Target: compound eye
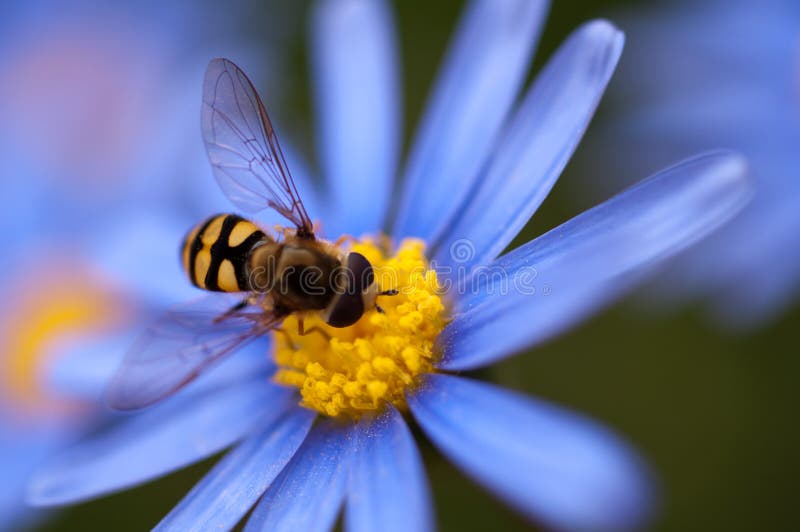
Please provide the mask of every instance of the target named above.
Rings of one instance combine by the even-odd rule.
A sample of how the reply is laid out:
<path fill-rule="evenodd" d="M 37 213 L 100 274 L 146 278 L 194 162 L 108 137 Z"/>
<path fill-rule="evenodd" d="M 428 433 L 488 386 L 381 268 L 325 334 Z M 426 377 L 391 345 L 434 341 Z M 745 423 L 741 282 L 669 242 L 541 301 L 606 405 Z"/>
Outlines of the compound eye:
<path fill-rule="evenodd" d="M 357 322 L 364 313 L 364 302 L 361 294 L 342 293 L 338 295 L 334 302 L 326 321 L 330 325 L 338 328 L 347 327 Z"/>
<path fill-rule="evenodd" d="M 374 273 L 372 265 L 362 254 L 352 252 L 347 255 L 347 267 L 349 280 L 347 294 L 360 294 L 366 291 L 374 282 Z"/>

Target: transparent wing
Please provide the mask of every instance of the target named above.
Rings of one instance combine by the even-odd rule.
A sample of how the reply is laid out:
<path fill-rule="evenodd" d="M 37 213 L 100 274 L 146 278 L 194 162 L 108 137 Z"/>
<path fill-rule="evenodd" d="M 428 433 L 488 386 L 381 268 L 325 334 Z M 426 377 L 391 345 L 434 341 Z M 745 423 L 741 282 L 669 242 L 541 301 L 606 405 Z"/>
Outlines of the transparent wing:
<path fill-rule="evenodd" d="M 299 196 L 282 151 L 275 131 L 264 106 L 253 85 L 241 69 L 229 60 L 218 58 L 210 62 L 205 75 L 201 118 L 204 140 L 214 175 L 226 195 L 238 207 L 246 211 L 256 212 L 269 206 L 293 223 L 301 236 L 313 237 L 313 225 Z"/>
<path fill-rule="evenodd" d="M 224 302 L 230 302 L 229 298 L 206 298 L 169 311 L 143 334 L 134 344 L 124 359 L 108 390 L 107 399 L 109 406 L 118 410 L 134 410 L 150 405 L 174 393 L 190 382 L 223 357 L 268 332 L 281 323 L 283 317 L 266 313 L 261 309 L 245 309 L 233 311 L 227 306 L 220 305 L 220 299 Z"/>

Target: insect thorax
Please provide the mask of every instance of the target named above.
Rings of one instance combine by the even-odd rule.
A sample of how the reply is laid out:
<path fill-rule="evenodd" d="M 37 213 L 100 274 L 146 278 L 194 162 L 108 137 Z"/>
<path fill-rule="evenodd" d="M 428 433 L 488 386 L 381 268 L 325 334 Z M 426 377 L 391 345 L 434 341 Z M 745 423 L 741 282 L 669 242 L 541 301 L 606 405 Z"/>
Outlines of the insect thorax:
<path fill-rule="evenodd" d="M 335 276 L 341 265 L 338 258 L 312 246 L 272 243 L 268 243 L 254 249 L 251 256 L 251 283 L 254 291 L 270 294 L 276 304 L 290 310 L 322 310 L 330 303 L 335 291 Z"/>

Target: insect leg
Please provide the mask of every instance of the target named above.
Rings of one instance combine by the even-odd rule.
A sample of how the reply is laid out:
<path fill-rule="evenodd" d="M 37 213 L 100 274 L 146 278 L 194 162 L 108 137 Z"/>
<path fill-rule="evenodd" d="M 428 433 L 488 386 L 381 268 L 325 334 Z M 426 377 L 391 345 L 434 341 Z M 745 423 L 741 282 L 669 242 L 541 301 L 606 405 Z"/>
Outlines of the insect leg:
<path fill-rule="evenodd" d="M 302 318 L 298 318 L 298 335 L 303 336 L 316 332 L 320 334 L 327 340 L 331 340 L 331 337 L 325 330 L 318 326 L 314 326 L 306 330 L 304 326 L 304 322 Z"/>
<path fill-rule="evenodd" d="M 281 327 L 271 329 L 275 332 L 281 333 L 281 334 L 285 335 L 287 341 L 290 346 L 293 350 L 297 350 L 298 348 L 296 344 L 293 340 L 290 334 L 285 329 Z"/>
<path fill-rule="evenodd" d="M 328 334 L 325 330 L 318 326 L 314 326 L 309 329 L 305 331 L 305 334 L 310 334 L 315 332 L 323 336 L 326 340 L 330 341 L 332 338 L 329 333 Z"/>
<path fill-rule="evenodd" d="M 227 318 L 233 315 L 247 306 L 249 302 L 248 298 L 246 298 L 235 305 L 228 310 L 224 313 L 214 319 L 213 323 L 219 323 L 223 321 Z"/>
<path fill-rule="evenodd" d="M 340 246 L 346 242 L 356 242 L 356 238 L 351 235 L 349 235 L 345 234 L 345 235 L 340 236 L 334 243 L 335 248 Z"/>

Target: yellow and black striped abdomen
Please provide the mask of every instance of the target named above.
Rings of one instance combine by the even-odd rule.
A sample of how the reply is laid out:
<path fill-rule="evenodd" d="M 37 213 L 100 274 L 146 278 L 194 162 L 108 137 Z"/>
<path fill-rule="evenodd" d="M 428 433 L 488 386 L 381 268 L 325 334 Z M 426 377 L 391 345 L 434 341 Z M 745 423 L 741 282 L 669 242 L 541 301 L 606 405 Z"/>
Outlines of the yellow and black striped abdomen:
<path fill-rule="evenodd" d="M 235 292 L 249 290 L 247 263 L 250 252 L 256 244 L 269 238 L 256 225 L 234 214 L 218 214 L 199 224 L 187 235 L 182 248 L 182 258 L 183 266 L 191 282 L 197 287 L 212 291 Z"/>

